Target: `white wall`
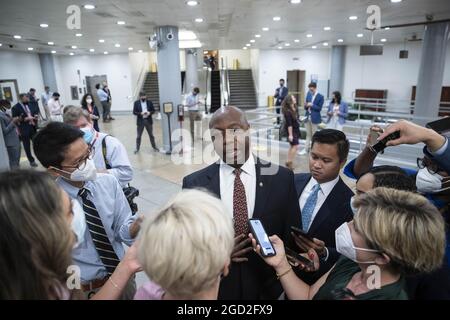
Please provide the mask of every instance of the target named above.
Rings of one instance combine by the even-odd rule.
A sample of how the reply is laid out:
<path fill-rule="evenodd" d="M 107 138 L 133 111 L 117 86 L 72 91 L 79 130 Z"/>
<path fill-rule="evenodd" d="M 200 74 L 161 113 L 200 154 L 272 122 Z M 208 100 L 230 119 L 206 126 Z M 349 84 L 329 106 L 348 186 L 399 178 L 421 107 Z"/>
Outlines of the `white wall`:
<path fill-rule="evenodd" d="M 412 87 L 417 84 L 419 70 L 422 53 L 422 42 L 408 43 L 406 48 L 409 52 L 409 59 L 399 59 L 399 51 L 404 49 L 403 43 L 385 45 L 383 55 L 379 56 L 359 56 L 359 46 L 353 46 L 347 47 L 345 75 L 343 95 L 348 98 L 353 97 L 355 89 L 388 89 L 388 100 L 410 100 Z M 446 65 L 444 75 L 443 86 L 450 86 L 450 44 L 447 51 Z"/>
<path fill-rule="evenodd" d="M 133 95 L 133 99 L 135 99 L 141 89 L 143 82 L 145 79 L 146 72 L 150 71 L 150 57 L 148 52 L 144 52 L 140 53 L 138 52 L 129 53 L 130 75 L 131 87 Z"/>
<path fill-rule="evenodd" d="M 26 93 L 31 88 L 35 88 L 39 96 L 44 90 L 44 86 L 40 64 L 38 55 L 35 53 L 26 53 L 15 51 L 0 50 L 0 80 L 10 80 L 16 79 L 18 84 L 19 93 Z"/>
<path fill-rule="evenodd" d="M 133 94 L 131 84 L 131 67 L 128 53 L 123 54 L 97 55 L 69 56 L 58 56 L 56 62 L 59 75 L 57 79 L 61 96 L 61 100 L 64 105 L 72 104 L 79 105 L 79 100 L 71 100 L 70 86 L 76 85 L 79 87 L 85 87 L 85 76 L 106 75 L 108 80 L 108 84 L 111 91 L 112 99 L 112 111 L 122 111 L 127 110 L 131 112 L 133 98 Z M 80 78 L 78 75 L 76 70 L 80 70 Z"/>
<path fill-rule="evenodd" d="M 238 59 L 240 65 L 240 69 L 249 69 L 251 68 L 250 55 L 250 50 L 244 50 L 240 49 L 242 50 L 219 50 L 219 55 L 218 59 L 219 63 L 219 68 L 222 68 L 222 58 L 225 65 L 227 65 L 227 68 L 232 69 L 233 65 L 233 59 Z"/>
<path fill-rule="evenodd" d="M 259 78 L 258 93 L 259 105 L 263 106 L 267 105 L 267 97 L 274 94 L 276 87 L 279 86 L 279 79 L 282 78 L 286 79 L 288 70 L 306 70 L 305 89 L 310 80 L 312 74 L 317 74 L 320 80 L 328 80 L 330 73 L 330 49 L 315 50 L 311 49 L 302 49 L 300 50 L 260 50 L 259 55 Z"/>
<path fill-rule="evenodd" d="M 259 56 L 260 54 L 260 50 L 258 49 L 251 49 L 250 52 L 250 61 L 252 72 L 253 77 L 255 85 L 255 89 L 257 93 L 259 90 L 259 72 L 260 66 L 259 68 L 260 62 Z"/>

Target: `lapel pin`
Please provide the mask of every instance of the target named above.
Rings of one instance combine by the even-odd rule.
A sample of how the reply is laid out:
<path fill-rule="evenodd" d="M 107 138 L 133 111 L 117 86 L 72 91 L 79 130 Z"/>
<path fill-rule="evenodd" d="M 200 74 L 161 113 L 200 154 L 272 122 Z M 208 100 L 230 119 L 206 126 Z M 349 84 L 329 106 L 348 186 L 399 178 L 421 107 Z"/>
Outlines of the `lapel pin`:
<path fill-rule="evenodd" d="M 263 182 L 260 182 L 259 185 L 261 187 L 263 187 Z"/>

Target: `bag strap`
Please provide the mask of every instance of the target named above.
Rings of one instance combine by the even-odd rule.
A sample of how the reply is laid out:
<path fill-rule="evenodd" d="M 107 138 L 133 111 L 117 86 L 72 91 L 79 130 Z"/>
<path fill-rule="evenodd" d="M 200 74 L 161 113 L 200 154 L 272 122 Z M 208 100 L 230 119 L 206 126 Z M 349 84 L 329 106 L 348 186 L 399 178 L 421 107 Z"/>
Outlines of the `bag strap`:
<path fill-rule="evenodd" d="M 108 161 L 106 156 L 107 154 L 106 141 L 106 137 L 111 135 L 106 135 L 102 140 L 102 152 L 104 160 L 106 167 L 108 170 L 112 168 Z"/>

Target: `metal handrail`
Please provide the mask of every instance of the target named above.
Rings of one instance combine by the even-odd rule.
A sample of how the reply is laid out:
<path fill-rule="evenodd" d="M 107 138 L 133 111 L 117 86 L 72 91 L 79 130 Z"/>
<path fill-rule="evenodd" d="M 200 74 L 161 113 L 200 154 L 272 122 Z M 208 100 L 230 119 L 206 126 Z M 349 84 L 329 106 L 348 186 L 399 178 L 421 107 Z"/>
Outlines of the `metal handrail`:
<path fill-rule="evenodd" d="M 145 66 L 145 62 L 143 66 L 144 67 L 142 67 L 137 81 L 136 84 L 135 90 L 133 94 L 133 101 L 136 101 L 139 97 L 138 98 L 139 93 L 142 89 L 143 82 L 142 77 L 142 76 L 145 70 L 146 72 Z"/>

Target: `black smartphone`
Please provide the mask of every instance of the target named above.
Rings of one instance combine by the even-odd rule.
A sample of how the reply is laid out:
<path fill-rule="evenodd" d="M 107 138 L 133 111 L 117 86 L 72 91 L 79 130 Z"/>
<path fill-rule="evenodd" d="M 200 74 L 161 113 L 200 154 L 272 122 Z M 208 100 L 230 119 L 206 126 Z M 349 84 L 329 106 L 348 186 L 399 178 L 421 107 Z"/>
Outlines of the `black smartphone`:
<path fill-rule="evenodd" d="M 296 260 L 297 260 L 297 262 L 302 264 L 306 266 L 306 267 L 310 267 L 313 268 L 314 266 L 314 262 L 305 257 L 298 253 L 288 247 L 285 247 L 285 249 L 286 255 L 291 257 Z"/>
<path fill-rule="evenodd" d="M 388 141 L 395 140 L 399 138 L 400 138 L 400 131 L 395 131 L 387 136 L 383 139 L 374 144 L 369 147 L 373 152 L 378 153 L 384 150 Z"/>
<path fill-rule="evenodd" d="M 293 226 L 291 226 L 291 229 L 295 234 L 303 237 L 306 238 L 312 242 L 314 242 L 312 237 L 306 232 L 303 230 L 297 227 Z"/>
<path fill-rule="evenodd" d="M 450 117 L 446 117 L 435 121 L 430 122 L 426 124 L 426 127 L 431 129 L 441 134 L 447 133 L 450 132 Z"/>
<path fill-rule="evenodd" d="M 258 219 L 250 219 L 249 224 L 251 231 L 252 234 L 261 248 L 261 255 L 264 257 L 268 257 L 276 255 L 276 252 L 273 246 L 270 241 L 268 236 L 260 220 Z"/>

